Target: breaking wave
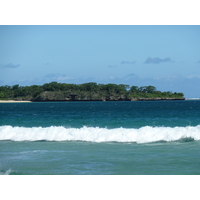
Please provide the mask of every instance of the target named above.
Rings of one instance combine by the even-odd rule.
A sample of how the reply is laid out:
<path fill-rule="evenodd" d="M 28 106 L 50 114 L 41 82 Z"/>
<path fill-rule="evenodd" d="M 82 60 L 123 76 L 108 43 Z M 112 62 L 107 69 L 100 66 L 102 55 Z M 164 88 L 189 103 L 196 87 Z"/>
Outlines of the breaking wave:
<path fill-rule="evenodd" d="M 10 169 L 9 169 L 6 171 L 0 170 L 0 175 L 8 175 L 12 174 L 13 171 Z"/>
<path fill-rule="evenodd" d="M 137 129 L 133 128 L 117 128 L 111 129 L 95 127 L 70 128 L 66 128 L 62 126 L 53 126 L 44 128 L 42 127 L 34 127 L 30 128 L 22 127 L 0 126 L 0 140 L 23 141 L 39 141 L 43 140 L 48 141 L 77 141 L 100 142 L 126 142 L 147 143 L 161 141 L 175 141 L 179 140 L 184 141 L 200 140 L 200 125 L 196 126 L 178 127 L 157 127 L 145 126 Z"/>

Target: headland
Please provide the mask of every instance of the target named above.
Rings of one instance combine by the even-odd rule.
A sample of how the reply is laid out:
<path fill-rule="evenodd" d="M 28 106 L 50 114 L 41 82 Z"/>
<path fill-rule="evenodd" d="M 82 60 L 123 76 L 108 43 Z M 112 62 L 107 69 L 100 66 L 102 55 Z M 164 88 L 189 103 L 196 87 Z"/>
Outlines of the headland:
<path fill-rule="evenodd" d="M 143 101 L 180 100 L 185 100 L 183 93 L 179 92 L 173 92 L 169 91 L 165 92 L 158 91 L 154 86 L 141 86 L 143 87 L 124 85 L 126 84 L 98 84 L 94 82 L 85 83 L 81 84 L 72 84 L 52 82 L 50 83 L 46 83 L 43 85 L 21 86 L 17 85 L 11 86 L 0 86 L 0 98 L 1 102 L 8 103 L 16 102 L 20 103 L 25 102 L 37 102 L 60 101 Z"/>

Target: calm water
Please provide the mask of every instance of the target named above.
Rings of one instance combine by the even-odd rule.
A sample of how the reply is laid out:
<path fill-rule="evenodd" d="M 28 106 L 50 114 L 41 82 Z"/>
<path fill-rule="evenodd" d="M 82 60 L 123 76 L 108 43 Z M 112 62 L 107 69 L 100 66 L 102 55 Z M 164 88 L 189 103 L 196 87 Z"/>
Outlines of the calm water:
<path fill-rule="evenodd" d="M 94 174 L 106 174 L 110 175 L 115 174 L 125 174 L 129 175 L 134 174 L 200 174 L 200 101 L 193 100 L 191 101 L 185 101 L 115 102 L 70 102 L 38 103 L 0 103 L 0 174 Z"/>

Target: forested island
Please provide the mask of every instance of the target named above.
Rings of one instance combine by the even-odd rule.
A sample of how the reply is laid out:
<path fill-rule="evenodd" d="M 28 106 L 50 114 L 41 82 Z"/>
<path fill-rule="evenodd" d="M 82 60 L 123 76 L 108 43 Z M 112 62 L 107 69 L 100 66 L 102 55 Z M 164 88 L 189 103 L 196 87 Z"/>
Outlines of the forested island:
<path fill-rule="evenodd" d="M 174 92 L 174 93 L 169 91 L 165 92 L 157 91 L 155 86 L 144 86 L 140 87 L 136 86 L 131 86 L 123 84 L 98 84 L 94 82 L 85 83 L 81 84 L 72 84 L 52 82 L 50 83 L 46 83 L 42 85 L 21 86 L 17 85 L 10 86 L 6 85 L 4 86 L 0 86 L 0 100 L 5 100 L 28 101 L 140 101 L 149 100 L 147 101 L 154 100 L 184 100 L 184 94 L 179 92 L 180 93 Z"/>

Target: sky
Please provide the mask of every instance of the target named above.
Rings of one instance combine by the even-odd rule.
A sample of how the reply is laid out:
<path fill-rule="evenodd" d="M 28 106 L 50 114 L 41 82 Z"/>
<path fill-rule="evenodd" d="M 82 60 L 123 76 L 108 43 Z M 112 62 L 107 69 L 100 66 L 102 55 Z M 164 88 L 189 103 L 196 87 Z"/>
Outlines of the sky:
<path fill-rule="evenodd" d="M 29 25 L 0 25 L 0 85 L 13 85 L 18 84 L 22 86 L 31 85 L 41 85 L 49 82 L 56 81 L 60 83 L 72 83 L 79 84 L 88 82 L 124 84 L 139 86 L 144 86 L 153 85 L 160 91 L 184 92 L 186 98 L 200 98 L 200 25 L 112 25 Z"/>

